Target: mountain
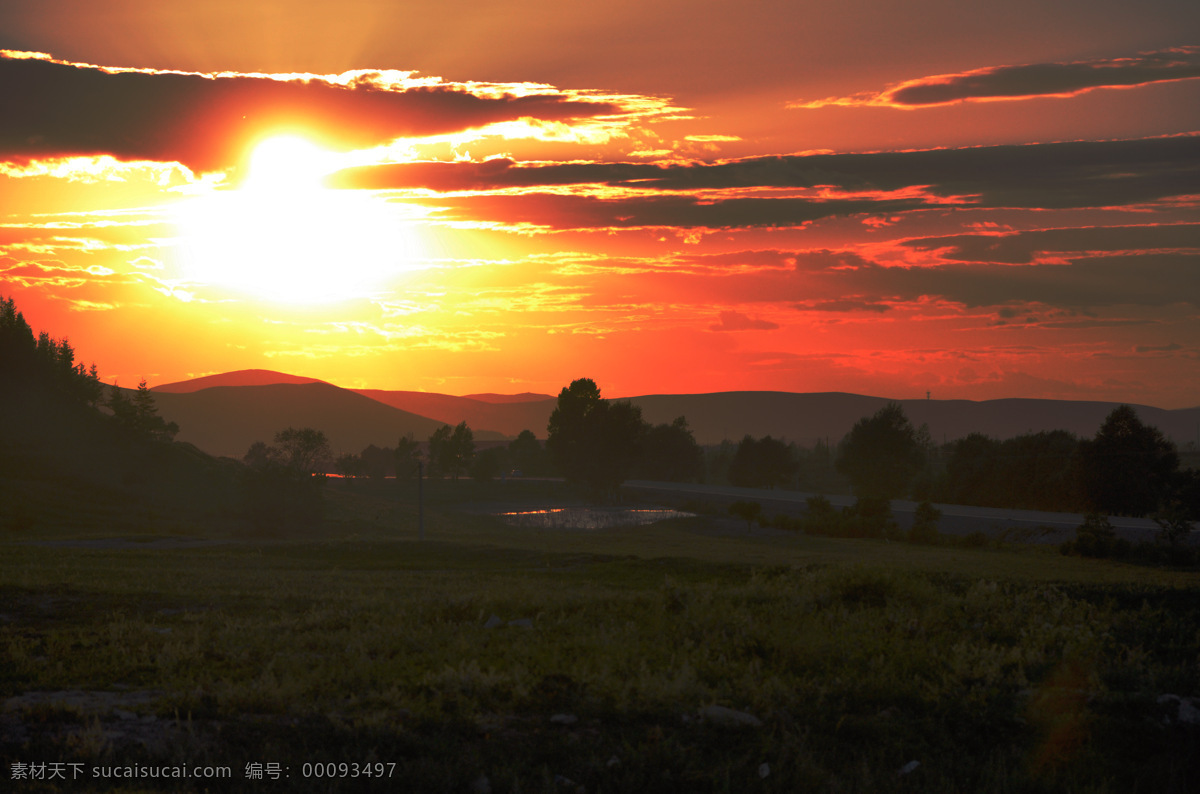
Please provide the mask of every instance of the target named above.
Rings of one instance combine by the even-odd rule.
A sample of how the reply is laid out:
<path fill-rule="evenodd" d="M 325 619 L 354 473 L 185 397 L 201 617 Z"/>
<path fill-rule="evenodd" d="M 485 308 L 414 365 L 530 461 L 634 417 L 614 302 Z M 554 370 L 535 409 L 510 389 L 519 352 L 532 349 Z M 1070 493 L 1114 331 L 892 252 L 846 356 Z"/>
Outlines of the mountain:
<path fill-rule="evenodd" d="M 629 398 L 632 403 L 642 408 L 645 420 L 655 424 L 671 421 L 680 414 L 686 417 L 699 444 L 718 443 L 721 439 L 739 440 L 745 435 L 782 437 L 808 447 L 821 439 L 836 444 L 859 419 L 871 415 L 890 401 L 884 398 L 842 393 L 726 392 L 694 395 L 652 395 Z M 927 423 L 934 442 L 952 441 L 976 431 L 1001 440 L 1026 433 L 1062 429 L 1083 437 L 1093 437 L 1106 417 L 1120 403 L 1039 399 L 1000 399 L 984 401 L 952 400 L 899 400 L 908 418 L 916 427 Z M 1170 410 L 1134 405 L 1142 421 L 1157 428 L 1179 445 L 1196 440 L 1200 430 L 1200 408 Z"/>
<path fill-rule="evenodd" d="M 246 370 L 154 388 L 162 407 L 188 392 L 201 395 L 216 389 L 267 389 L 267 385 L 236 385 L 241 382 L 270 381 L 270 387 L 287 385 L 325 388 L 292 394 L 297 403 L 287 409 L 271 405 L 265 392 L 245 392 L 240 399 L 226 394 L 216 409 L 217 395 L 165 409 L 163 417 L 181 424 L 181 437 L 210 452 L 220 443 L 221 454 L 241 455 L 253 440 L 269 441 L 275 432 L 288 426 L 311 426 L 325 431 L 337 449 L 357 452 L 370 443 L 391 446 L 402 433 L 412 432 L 417 439 L 426 439 L 438 426 L 466 421 L 481 441 L 515 436 L 527 428 L 543 439 L 556 398 L 528 393 L 515 395 L 481 394 L 459 396 L 422 392 L 366 389 L 346 390 L 319 381 L 263 370 Z M 885 398 L 844 393 L 798 393 L 759 391 L 734 391 L 705 394 L 645 395 L 628 398 L 651 424 L 667 423 L 685 415 L 699 444 L 770 435 L 810 446 L 821 440 L 835 444 L 861 419 L 890 402 Z M 976 431 L 1000 440 L 1031 432 L 1063 429 L 1082 437 L 1092 437 L 1118 402 L 1010 398 L 984 401 L 954 400 L 899 400 L 913 425 L 927 424 L 934 442 L 952 441 Z M 1142 421 L 1157 428 L 1181 446 L 1200 441 L 1200 408 L 1170 410 L 1134 405 Z M 221 423 L 236 423 L 240 431 L 221 431 Z M 380 431 L 372 430 L 369 423 L 377 418 L 382 423 Z M 238 415 L 242 411 L 253 412 L 254 419 Z M 196 413 L 197 428 L 187 410 Z"/>
<path fill-rule="evenodd" d="M 553 400 L 557 399 L 550 395 L 525 392 L 511 395 L 488 393 L 464 395 L 464 398 L 492 404 L 504 404 L 534 402 Z"/>
<path fill-rule="evenodd" d="M 479 395 L 503 399 L 487 401 L 472 397 L 464 397 L 422 392 L 357 389 L 356 393 L 396 408 L 436 419 L 440 423 L 455 425 L 464 420 L 473 430 L 484 429 L 514 437 L 527 428 L 544 439 L 549 418 L 556 404 L 556 399 L 543 395 L 529 395 L 533 399 L 512 399 L 502 395 Z M 518 398 L 526 395 L 513 395 Z"/>
<path fill-rule="evenodd" d="M 289 384 L 324 383 L 320 380 L 267 370 L 249 369 L 207 376 L 155 386 L 151 389 L 157 394 L 166 393 L 189 393 L 212 387 L 235 386 L 259 386 L 285 383 Z"/>
<path fill-rule="evenodd" d="M 271 442 L 276 432 L 291 427 L 312 427 L 325 433 L 336 453 L 360 451 L 369 445 L 393 446 L 401 436 L 410 433 L 418 440 L 427 439 L 443 422 L 392 407 L 353 392 L 322 382 L 239 386 L 216 386 L 190 392 L 154 392 L 159 415 L 180 425 L 176 440 L 189 442 L 212 455 L 240 458 L 255 441 Z M 480 441 L 500 439 L 500 434 L 477 430 L 474 437 Z"/>

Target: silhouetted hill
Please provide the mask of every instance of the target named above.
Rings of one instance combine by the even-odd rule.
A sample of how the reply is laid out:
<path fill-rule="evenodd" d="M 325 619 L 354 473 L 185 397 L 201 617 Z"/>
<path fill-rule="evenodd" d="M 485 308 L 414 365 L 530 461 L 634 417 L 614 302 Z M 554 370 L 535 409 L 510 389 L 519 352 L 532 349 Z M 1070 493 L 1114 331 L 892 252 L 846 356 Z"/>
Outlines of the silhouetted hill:
<path fill-rule="evenodd" d="M 394 445 L 400 427 L 423 441 L 440 425 L 466 421 L 480 441 L 515 436 L 526 428 L 542 439 L 557 399 L 539 394 L 456 396 L 424 392 L 367 389 L 345 390 L 317 381 L 265 370 L 248 370 L 173 384 L 181 392 L 203 393 L 189 388 L 193 384 L 229 381 L 233 391 L 269 387 L 231 385 L 237 378 L 282 379 L 344 392 L 416 417 L 403 420 L 362 407 L 362 403 L 340 402 L 329 396 L 303 407 L 296 405 L 285 421 L 265 396 L 245 394 L 244 408 L 232 394 L 222 398 L 221 408 L 199 416 L 202 429 L 187 415 L 166 408 L 171 395 L 156 388 L 164 418 L 180 423 L 180 437 L 210 451 L 204 436 L 226 437 L 222 454 L 245 453 L 238 445 L 252 433 L 260 434 L 253 439 L 268 441 L 276 430 L 299 424 L 324 429 L 335 446 L 345 451 L 359 452 L 367 443 Z M 652 424 L 666 423 L 683 414 L 700 444 L 770 435 L 810 446 L 820 439 L 836 444 L 859 419 L 870 415 L 890 401 L 886 398 L 844 393 L 798 393 L 759 391 L 736 391 L 705 394 L 647 395 L 629 398 Z M 1010 398 L 984 401 L 954 400 L 900 400 L 906 414 L 916 427 L 927 423 L 934 442 L 952 441 L 976 431 L 1000 440 L 1027 433 L 1062 429 L 1083 437 L 1092 437 L 1108 414 L 1120 403 L 1109 402 Z M 1182 447 L 1188 442 L 1200 442 L 1200 408 L 1170 410 L 1135 405 L 1143 422 L 1156 427 Z M 335 435 L 329 411 L 341 415 L 347 429 L 345 441 Z M 383 431 L 371 431 L 369 415 L 385 423 Z M 239 424 L 239 432 L 220 430 L 223 421 Z M 252 412 L 256 419 L 236 415 L 243 410 Z"/>
<path fill-rule="evenodd" d="M 489 393 L 463 395 L 465 399 L 471 399 L 487 403 L 498 404 L 537 402 L 557 399 L 550 395 L 525 392 L 512 395 Z"/>
<path fill-rule="evenodd" d="M 513 438 L 527 428 L 540 438 L 544 438 L 550 414 L 556 405 L 556 399 L 544 396 L 532 395 L 537 400 L 507 399 L 491 402 L 473 398 L 422 392 L 358 389 L 356 393 L 393 407 L 435 419 L 440 423 L 455 425 L 464 420 L 478 435 L 481 430 L 493 431 Z M 504 395 L 484 395 L 504 399 Z"/>
<path fill-rule="evenodd" d="M 216 460 L 190 444 L 156 440 L 139 435 L 117 425 L 107 413 L 34 387 L 0 393 L 0 529 L 87 528 L 102 526 L 116 533 L 150 519 L 163 520 L 163 526 L 180 527 L 236 508 L 238 463 Z"/>
<path fill-rule="evenodd" d="M 152 390 L 156 393 L 189 393 L 208 388 L 226 386 L 259 386 L 286 383 L 294 384 L 313 383 L 326 383 L 318 379 L 292 375 L 269 370 L 250 369 L 224 373 L 154 386 Z"/>
<path fill-rule="evenodd" d="M 417 440 L 425 440 L 444 422 L 391 407 L 359 394 L 322 382 L 316 383 L 213 387 L 189 393 L 155 393 L 159 413 L 165 420 L 177 422 L 181 429 L 176 440 L 189 442 L 211 454 L 240 458 L 255 441 L 271 442 L 277 432 L 284 429 L 309 427 L 325 432 L 335 452 L 359 452 L 368 445 L 393 446 L 402 435 L 412 433 Z M 476 438 L 481 441 L 500 438 L 498 434 L 476 431 Z"/>
<path fill-rule="evenodd" d="M 782 437 L 809 447 L 819 439 L 836 444 L 862 417 L 869 416 L 888 403 L 889 399 L 844 393 L 726 392 L 694 395 L 654 395 L 634 397 L 629 400 L 642 408 L 644 418 L 652 423 L 668 422 L 684 414 L 699 444 L 716 443 L 723 439 L 738 440 L 745 435 Z M 1107 415 L 1120 403 L 1034 399 L 1003 399 L 984 401 L 950 400 L 899 400 L 913 425 L 928 424 L 934 442 L 951 441 L 976 431 L 998 439 L 1034 432 L 1062 429 L 1084 437 L 1093 437 Z M 1154 426 L 1181 445 L 1197 439 L 1200 408 L 1167 410 L 1146 406 L 1135 406 L 1143 422 Z"/>

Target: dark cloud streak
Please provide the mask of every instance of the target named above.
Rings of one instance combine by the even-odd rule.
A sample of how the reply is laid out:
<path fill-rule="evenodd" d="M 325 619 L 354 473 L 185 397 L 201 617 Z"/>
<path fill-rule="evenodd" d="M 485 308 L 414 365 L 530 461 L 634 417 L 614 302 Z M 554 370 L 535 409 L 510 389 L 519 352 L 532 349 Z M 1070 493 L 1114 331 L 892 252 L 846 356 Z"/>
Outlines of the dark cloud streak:
<path fill-rule="evenodd" d="M 32 58 L 0 58 L 0 158 L 12 159 L 107 154 L 130 160 L 178 161 L 196 170 L 217 170 L 234 164 L 252 137 L 279 129 L 313 132 L 326 146 L 358 148 L 383 144 L 400 137 L 450 133 L 521 118 L 562 121 L 620 113 L 621 108 L 610 102 L 580 100 L 567 94 L 478 95 L 456 85 L 419 86 L 390 91 L 364 80 L 345 86 L 323 80 L 282 80 L 258 76 L 210 76 L 176 72 L 111 71 Z"/>
<path fill-rule="evenodd" d="M 883 91 L 791 104 L 798 108 L 816 108 L 828 106 L 876 106 L 906 108 L 929 107 L 969 101 L 1026 99 L 1045 96 L 1068 97 L 1103 88 L 1126 88 L 1162 82 L 1200 78 L 1200 47 L 1189 46 L 1139 54 L 1135 57 L 1071 62 L 1056 62 L 988 67 L 959 73 L 928 76 L 906 81 Z"/>
<path fill-rule="evenodd" d="M 834 200 L 735 198 L 720 200 L 706 200 L 686 195 L 641 196 L 621 199 L 605 199 L 589 196 L 536 193 L 532 194 L 471 196 L 434 200 L 441 207 L 434 217 L 439 220 L 458 221 L 487 221 L 505 224 L 529 224 L 557 229 L 593 229 L 659 227 L 707 228 L 711 229 L 797 226 L 823 218 L 880 212 L 890 213 L 918 209 L 925 205 L 921 200 Z"/>
<path fill-rule="evenodd" d="M 893 191 L 925 187 L 931 195 L 947 198 L 965 196 L 964 206 L 1058 209 L 1132 205 L 1200 193 L 1200 136 L 1186 136 L 1137 140 L 1059 143 L 900 152 L 755 157 L 719 163 L 670 164 L 606 163 L 519 165 L 505 158 L 477 163 L 415 163 L 352 169 L 334 176 L 334 185 L 379 189 L 486 190 L 591 184 L 665 191 L 710 190 L 736 188 L 832 188 L 854 192 Z"/>

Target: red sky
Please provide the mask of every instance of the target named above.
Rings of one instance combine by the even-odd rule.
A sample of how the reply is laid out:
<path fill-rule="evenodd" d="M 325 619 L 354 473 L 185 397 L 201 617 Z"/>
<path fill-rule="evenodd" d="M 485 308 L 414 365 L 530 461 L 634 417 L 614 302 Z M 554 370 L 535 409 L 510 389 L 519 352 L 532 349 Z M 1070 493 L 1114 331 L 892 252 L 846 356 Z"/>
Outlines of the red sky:
<path fill-rule="evenodd" d="M 0 5 L 0 294 L 13 297 L 34 328 L 70 338 L 84 362 L 96 361 L 106 381 L 162 383 L 236 369 L 272 368 L 355 387 L 451 392 L 556 392 L 574 378 L 593 377 L 607 396 L 754 389 L 855 392 L 897 398 L 1041 397 L 1130 401 L 1172 408 L 1200 403 L 1200 9 L 1192 2 L 1011 2 L 986 9 L 944 0 L 832 4 L 689 2 L 578 4 L 542 2 L 441 3 L 424 9 L 380 0 L 162 3 L 44 0 Z"/>

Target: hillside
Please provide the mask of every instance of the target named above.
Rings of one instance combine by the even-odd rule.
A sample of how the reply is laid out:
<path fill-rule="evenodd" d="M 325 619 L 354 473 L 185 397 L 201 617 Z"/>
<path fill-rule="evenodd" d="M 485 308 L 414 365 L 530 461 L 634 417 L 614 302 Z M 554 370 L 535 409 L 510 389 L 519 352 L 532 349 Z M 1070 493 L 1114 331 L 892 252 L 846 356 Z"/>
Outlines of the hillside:
<path fill-rule="evenodd" d="M 356 393 L 395 408 L 435 419 L 441 423 L 456 424 L 465 420 L 472 429 L 494 431 L 513 438 L 527 428 L 544 439 L 549 418 L 556 404 L 556 399 L 540 395 L 530 395 L 533 399 L 519 399 L 522 395 L 515 395 L 510 401 L 502 395 L 477 395 L 492 399 L 487 401 L 481 399 L 423 392 L 356 389 Z"/>
<path fill-rule="evenodd" d="M 287 383 L 256 386 L 220 386 L 192 392 L 155 393 L 160 416 L 181 426 L 176 440 L 192 443 L 210 454 L 240 458 L 255 441 L 270 442 L 276 432 L 289 427 L 310 427 L 323 431 L 329 439 L 335 452 L 359 452 L 368 445 L 393 446 L 401 436 L 411 433 L 419 440 L 427 439 L 443 422 L 391 407 L 361 395 L 323 382 L 300 384 Z M 498 434 L 476 431 L 476 440 L 500 439 Z"/>
<path fill-rule="evenodd" d="M 527 428 L 543 439 L 556 398 L 530 393 L 515 395 L 483 394 L 457 396 L 425 392 L 367 389 L 343 390 L 320 381 L 264 370 L 248 370 L 157 387 L 164 416 L 181 424 L 181 437 L 208 451 L 213 443 L 241 454 L 238 445 L 257 432 L 256 440 L 267 440 L 276 430 L 297 423 L 324 429 L 336 447 L 356 452 L 368 443 L 394 445 L 398 429 L 424 440 L 440 425 L 466 421 L 480 441 L 515 436 Z M 810 446 L 822 439 L 836 444 L 859 419 L 872 414 L 889 401 L 885 398 L 844 393 L 800 393 L 757 391 L 734 391 L 705 394 L 646 395 L 629 398 L 652 424 L 666 423 L 685 415 L 699 444 L 770 435 Z M 934 442 L 953 441 L 976 431 L 1001 440 L 1026 433 L 1062 429 L 1083 437 L 1091 437 L 1118 402 L 1010 398 L 984 401 L 954 400 L 900 400 L 913 425 L 928 424 Z M 1135 405 L 1143 422 L 1158 428 L 1181 447 L 1200 441 L 1200 408 L 1170 410 Z M 323 386 L 304 397 L 305 406 L 293 405 L 278 428 L 283 416 L 261 393 L 244 392 L 244 407 L 234 395 L 244 389 L 265 389 L 268 385 L 238 386 L 240 380 L 272 381 L 270 385 Z M 177 408 L 172 396 L 212 392 L 216 383 L 234 391 L 221 397 L 197 398 L 195 409 L 186 400 Z M 355 396 L 408 416 L 396 416 L 345 398 Z M 334 423 L 346 429 L 344 442 L 333 431 Z M 239 430 L 222 431 L 221 422 L 237 424 Z M 383 421 L 382 432 L 371 430 L 371 421 Z M 330 389 L 346 395 L 335 400 Z M 238 415 L 248 410 L 254 417 Z"/>
<path fill-rule="evenodd" d="M 269 370 L 250 369 L 223 373 L 154 386 L 153 390 L 156 394 L 169 393 L 189 393 L 208 388 L 227 386 L 259 386 L 286 383 L 290 384 L 325 383 L 318 379 L 292 375 Z"/>

